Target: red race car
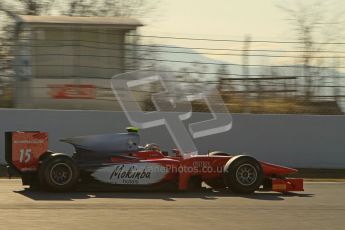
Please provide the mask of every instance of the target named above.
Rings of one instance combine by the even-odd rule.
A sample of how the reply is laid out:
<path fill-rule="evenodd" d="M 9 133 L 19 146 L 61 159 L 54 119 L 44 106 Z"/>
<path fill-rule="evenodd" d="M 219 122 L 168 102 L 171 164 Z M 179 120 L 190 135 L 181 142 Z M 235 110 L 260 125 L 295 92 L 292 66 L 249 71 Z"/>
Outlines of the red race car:
<path fill-rule="evenodd" d="M 236 193 L 247 194 L 260 189 L 264 190 L 281 192 L 296 191 L 303 191 L 303 179 L 295 179 L 289 178 L 285 176 L 297 172 L 297 170 L 260 161 L 250 156 L 244 155 L 233 155 L 222 152 L 211 152 L 204 155 L 184 156 L 177 150 L 173 150 L 175 156 L 169 156 L 167 152 L 162 151 L 157 144 L 149 144 L 143 147 L 139 145 L 139 136 L 137 128 L 127 128 L 127 133 L 102 134 L 68 138 L 61 140 L 74 146 L 75 154 L 56 153 L 48 150 L 48 134 L 44 132 L 31 131 L 19 132 L 5 132 L 6 144 L 5 149 L 9 172 L 14 170 L 21 176 L 23 185 L 28 185 L 32 188 L 40 188 L 52 191 L 69 191 L 74 189 L 117 190 L 123 189 L 128 190 L 174 190 L 187 191 L 199 189 L 203 182 L 214 189 L 229 190 Z"/>

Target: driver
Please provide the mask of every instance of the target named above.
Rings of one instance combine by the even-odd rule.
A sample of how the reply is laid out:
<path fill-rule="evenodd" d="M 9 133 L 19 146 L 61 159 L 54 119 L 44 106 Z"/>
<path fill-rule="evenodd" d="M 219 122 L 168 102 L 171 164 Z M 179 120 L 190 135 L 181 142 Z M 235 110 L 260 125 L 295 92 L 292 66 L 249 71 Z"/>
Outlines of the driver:
<path fill-rule="evenodd" d="M 157 144 L 153 143 L 149 143 L 151 144 L 147 144 L 144 146 L 144 150 L 150 151 L 154 151 L 161 152 L 161 149 L 160 148 Z"/>

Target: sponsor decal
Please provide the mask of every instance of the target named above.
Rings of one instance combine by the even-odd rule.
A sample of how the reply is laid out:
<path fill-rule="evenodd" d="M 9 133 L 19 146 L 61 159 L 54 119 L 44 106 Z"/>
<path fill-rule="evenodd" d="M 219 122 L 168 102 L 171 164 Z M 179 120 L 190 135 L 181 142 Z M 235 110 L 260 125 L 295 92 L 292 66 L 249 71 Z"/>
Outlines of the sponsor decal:
<path fill-rule="evenodd" d="M 134 164 L 119 164 L 108 166 L 103 167 L 98 169 L 91 174 L 97 180 L 106 183 L 114 184 L 141 185 L 153 184 L 158 182 L 162 180 L 168 172 L 167 168 L 159 164 L 149 163 L 138 163 Z"/>
<path fill-rule="evenodd" d="M 193 164 L 194 167 L 202 168 L 206 167 L 210 167 L 211 166 L 209 161 L 194 161 Z"/>
<path fill-rule="evenodd" d="M 285 191 L 286 189 L 286 184 L 273 184 L 272 186 L 272 190 L 280 190 Z"/>
<path fill-rule="evenodd" d="M 21 140 L 17 141 L 13 141 L 14 144 L 40 144 L 44 143 L 44 140 Z"/>
<path fill-rule="evenodd" d="M 51 90 L 50 94 L 52 98 L 57 99 L 95 99 L 96 97 L 96 88 L 94 85 L 84 84 L 77 85 L 75 84 L 68 84 L 60 85 L 57 84 L 53 85 L 48 85 L 48 86 Z"/>

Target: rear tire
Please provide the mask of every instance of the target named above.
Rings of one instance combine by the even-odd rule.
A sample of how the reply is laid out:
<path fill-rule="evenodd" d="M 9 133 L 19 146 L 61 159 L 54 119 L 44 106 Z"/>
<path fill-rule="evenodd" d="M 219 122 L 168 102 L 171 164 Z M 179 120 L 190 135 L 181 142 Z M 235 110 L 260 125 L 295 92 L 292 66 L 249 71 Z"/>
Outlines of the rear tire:
<path fill-rule="evenodd" d="M 49 191 L 57 192 L 61 192 L 70 191 L 74 189 L 78 181 L 79 176 L 79 172 L 77 167 L 72 159 L 66 156 L 51 156 L 44 160 L 39 170 L 39 179 L 41 186 L 42 186 Z"/>
<path fill-rule="evenodd" d="M 248 194 L 252 193 L 259 188 L 262 183 L 264 177 L 262 168 L 260 163 L 255 159 L 251 157 L 247 156 L 242 156 L 230 161 L 225 165 L 224 172 L 224 181 L 226 186 L 232 191 L 236 193 L 244 194 Z"/>

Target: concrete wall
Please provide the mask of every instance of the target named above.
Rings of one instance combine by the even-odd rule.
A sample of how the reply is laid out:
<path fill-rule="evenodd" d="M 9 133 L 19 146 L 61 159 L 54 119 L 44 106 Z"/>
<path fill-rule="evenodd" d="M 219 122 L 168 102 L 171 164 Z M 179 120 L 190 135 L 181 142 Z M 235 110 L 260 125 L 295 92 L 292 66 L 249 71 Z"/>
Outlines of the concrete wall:
<path fill-rule="evenodd" d="M 123 72 L 124 66 L 124 45 L 125 34 L 129 31 L 126 29 L 110 29 L 103 27 L 88 28 L 72 27 L 47 28 L 43 25 L 25 27 L 25 30 L 32 29 L 30 40 L 23 39 L 20 48 L 15 52 L 18 52 L 16 74 L 17 78 L 15 94 L 15 104 L 16 108 L 34 109 L 36 108 L 53 109 L 89 109 L 118 110 L 120 109 L 110 88 L 110 79 L 115 75 Z M 82 100 L 75 98 L 55 100 L 53 96 L 54 92 L 54 86 L 58 88 L 63 88 L 65 84 L 80 85 L 91 85 L 95 87 L 95 91 L 92 95 L 95 99 Z M 81 93 L 77 90 L 65 90 L 76 97 Z M 22 34 L 25 39 L 27 34 Z"/>
<path fill-rule="evenodd" d="M 318 116 L 296 115 L 263 115 L 233 114 L 233 128 L 228 132 L 207 137 L 196 139 L 195 142 L 200 152 L 205 153 L 209 150 L 219 150 L 237 154 L 248 153 L 262 160 L 295 167 L 330 168 L 345 168 L 345 116 Z M 128 121 L 122 112 L 86 111 L 38 110 L 22 110 L 0 109 L 0 140 L 1 162 L 4 162 L 4 131 L 15 130 L 39 130 L 49 132 L 49 144 L 51 150 L 62 152 L 74 152 L 68 144 L 58 142 L 59 138 L 69 136 L 115 132 L 123 132 L 125 127 L 129 125 Z M 159 143 L 163 148 L 168 150 L 174 148 L 174 144 L 167 131 L 163 126 L 140 131 L 142 144 L 150 142 Z M 200 113 L 194 113 L 191 119 L 186 123 L 204 120 L 210 118 L 210 114 Z"/>
<path fill-rule="evenodd" d="M 98 78 L 109 78 L 117 73 L 121 73 L 123 68 L 123 43 L 126 30 L 110 29 L 100 27 L 85 29 L 80 29 L 80 27 L 62 28 L 47 28 L 46 27 L 33 27 L 33 39 L 32 44 L 35 48 L 32 48 L 32 64 L 33 66 L 32 71 L 33 78 L 59 78 L 63 77 Z M 69 46 L 60 46 L 66 44 Z"/>

